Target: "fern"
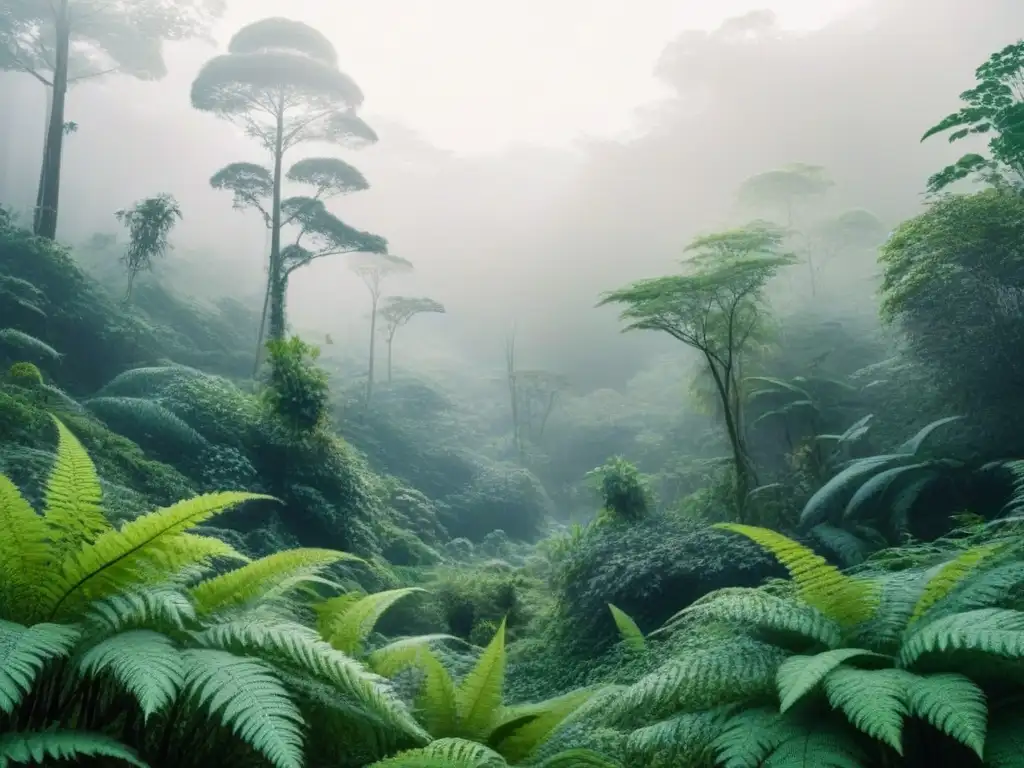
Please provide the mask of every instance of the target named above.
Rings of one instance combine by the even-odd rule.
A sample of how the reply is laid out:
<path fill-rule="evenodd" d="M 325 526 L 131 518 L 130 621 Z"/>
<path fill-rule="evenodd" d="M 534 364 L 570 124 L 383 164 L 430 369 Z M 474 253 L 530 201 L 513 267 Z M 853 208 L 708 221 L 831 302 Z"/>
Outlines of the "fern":
<path fill-rule="evenodd" d="M 364 596 L 345 595 L 325 601 L 315 607 L 318 614 L 318 626 L 323 637 L 335 648 L 351 655 L 358 655 L 362 650 L 362 645 L 384 613 L 400 600 L 413 594 L 425 592 L 422 588 L 409 587 L 384 591 Z"/>
<path fill-rule="evenodd" d="M 37 677 L 46 664 L 56 659 L 68 656 L 79 636 L 78 630 L 54 624 L 38 624 L 28 627 L 0 619 L 0 711 L 9 714 L 13 712 L 21 700 L 30 690 Z"/>
<path fill-rule="evenodd" d="M 984 562 L 1002 549 L 1000 545 L 989 545 L 969 549 L 944 565 L 927 583 L 911 615 L 908 623 L 914 623 L 927 613 L 934 605 L 947 596 L 972 572 Z"/>
<path fill-rule="evenodd" d="M 68 552 L 73 551 L 111 528 L 101 509 L 101 488 L 96 470 L 84 448 L 69 430 L 58 419 L 52 418 L 59 435 L 55 462 L 46 485 L 46 503 L 44 511 L 44 518 L 53 538 L 55 556 L 59 558 Z"/>
<path fill-rule="evenodd" d="M 780 703 L 780 711 L 784 713 L 814 688 L 831 672 L 841 665 L 858 657 L 885 660 L 885 656 L 862 649 L 844 648 L 827 651 L 813 656 L 796 655 L 789 658 L 780 666 L 777 675 L 777 684 Z"/>
<path fill-rule="evenodd" d="M 506 622 L 504 618 L 497 631 L 472 670 L 461 683 L 456 693 L 457 707 L 461 732 L 471 738 L 485 738 L 492 724 L 496 712 L 502 704 L 506 659 L 505 638 Z"/>
<path fill-rule="evenodd" d="M 867 581 L 846 576 L 808 548 L 776 532 L 763 528 L 723 522 L 713 527 L 742 534 L 772 553 L 787 570 L 796 586 L 801 599 L 844 627 L 855 625 L 868 619 L 874 613 L 877 603 L 874 585 Z"/>
<path fill-rule="evenodd" d="M 335 563 L 345 560 L 363 561 L 356 556 L 332 550 L 309 548 L 287 550 L 269 555 L 237 569 L 203 581 L 190 590 L 198 614 L 205 615 L 264 600 L 297 575 L 312 575 Z"/>
<path fill-rule="evenodd" d="M 11 481 L 0 473 L 0 615 L 10 618 L 20 618 L 23 606 L 30 601 L 33 588 L 45 577 L 51 554 L 47 539 L 47 529 L 43 520 L 31 507 Z"/>
<path fill-rule="evenodd" d="M 623 611 L 614 605 L 609 603 L 608 606 L 619 632 L 625 646 L 631 650 L 636 651 L 643 651 L 646 646 L 644 635 L 633 619 Z"/>
<path fill-rule="evenodd" d="M 104 735 L 79 731 L 48 730 L 39 732 L 0 734 L 0 768 L 8 768 L 13 764 L 37 763 L 44 764 L 51 760 L 75 760 L 92 757 L 113 759 L 140 768 L 149 768 L 146 763 L 141 761 L 133 750 Z"/>
<path fill-rule="evenodd" d="M 108 531 L 69 556 L 46 590 L 48 615 L 54 618 L 73 614 L 91 601 L 104 598 L 141 583 L 150 583 L 172 575 L 186 567 L 207 561 L 212 551 L 205 547 L 179 547 L 177 536 L 244 501 L 273 498 L 264 495 L 235 492 L 223 492 L 195 497 L 141 516 L 126 524 L 119 531 Z M 215 552 L 234 552 L 225 544 L 213 546 Z"/>
<path fill-rule="evenodd" d="M 909 712 L 967 746 L 981 758 L 983 754 L 987 722 L 987 709 L 984 695 L 980 688 L 968 678 L 961 675 L 950 675 L 915 676 L 907 692 L 907 701 Z"/>
<path fill-rule="evenodd" d="M 273 674 L 268 664 L 255 659 L 239 657 L 224 651 L 201 649 L 182 652 L 185 669 L 185 690 L 198 704 L 220 719 L 221 723 L 263 756 L 276 768 L 303 768 L 302 717 L 283 685 Z"/>
<path fill-rule="evenodd" d="M 841 666 L 828 673 L 824 680 L 824 689 L 830 705 L 836 710 L 840 710 L 857 729 L 889 746 L 902 756 L 902 731 L 904 719 L 909 713 L 906 699 L 913 675 L 898 669 L 865 670 Z"/>
<path fill-rule="evenodd" d="M 123 689 L 131 693 L 139 703 L 145 719 L 167 707 L 174 699 L 184 684 L 181 656 L 168 637 L 150 630 L 134 630 L 111 636 L 89 649 L 79 661 L 79 668 L 83 674 L 94 676 L 109 673 L 114 677 Z"/>

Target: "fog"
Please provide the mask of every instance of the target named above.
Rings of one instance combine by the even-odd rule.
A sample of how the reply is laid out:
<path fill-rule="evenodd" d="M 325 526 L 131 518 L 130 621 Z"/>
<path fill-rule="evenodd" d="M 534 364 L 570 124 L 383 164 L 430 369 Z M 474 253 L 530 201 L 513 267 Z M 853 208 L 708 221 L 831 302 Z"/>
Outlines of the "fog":
<path fill-rule="evenodd" d="M 318 26 L 337 46 L 343 67 L 367 93 L 362 115 L 381 137 L 375 146 L 338 154 L 364 172 L 373 188 L 331 204 L 346 223 L 388 237 L 391 251 L 415 263 L 416 271 L 387 283 L 387 293 L 430 296 L 446 305 L 447 313 L 417 320 L 402 340 L 414 358 L 453 358 L 483 369 L 501 368 L 505 335 L 514 323 L 526 364 L 564 372 L 581 390 L 620 384 L 665 345 L 658 338 L 620 337 L 614 311 L 593 308 L 602 291 L 671 269 L 689 238 L 743 219 L 735 204 L 737 186 L 748 176 L 793 162 L 821 165 L 835 182 L 826 203 L 831 211 L 866 207 L 892 226 L 921 208 L 925 178 L 962 152 L 937 140 L 920 144 L 922 132 L 957 107 L 957 95 L 972 84 L 974 68 L 1024 30 L 1024 5 L 1018 0 L 775 0 L 775 24 L 763 14 L 727 21 L 761 9 L 765 1 L 702 3 L 647 0 L 641 6 L 620 0 L 561 0 L 557 3 L 447 0 L 387 0 L 343 5 L 325 0 L 233 0 L 212 41 L 169 46 L 167 77 L 149 83 L 111 74 L 73 87 L 66 116 L 80 127 L 65 143 L 59 238 L 71 244 L 118 228 L 112 212 L 146 196 L 169 191 L 183 204 L 184 220 L 173 237 L 184 292 L 233 294 L 259 304 L 267 233 L 256 215 L 232 210 L 230 194 L 209 189 L 208 178 L 229 161 L 264 161 L 258 146 L 230 124 L 190 108 L 188 86 L 203 62 L 223 49 L 238 26 L 268 15 L 283 15 Z M 288 297 L 291 325 L 312 339 L 329 332 L 339 344 L 364 338 L 369 298 L 341 256 L 297 272 Z M 0 75 L 0 199 L 23 209 L 31 205 L 38 173 L 45 108 L 43 88 L 23 74 Z M 775 299 L 784 312 L 835 306 L 872 315 L 871 263 L 832 268 L 819 292 L 776 288 Z M 308 146 L 289 159 L 323 150 Z"/>

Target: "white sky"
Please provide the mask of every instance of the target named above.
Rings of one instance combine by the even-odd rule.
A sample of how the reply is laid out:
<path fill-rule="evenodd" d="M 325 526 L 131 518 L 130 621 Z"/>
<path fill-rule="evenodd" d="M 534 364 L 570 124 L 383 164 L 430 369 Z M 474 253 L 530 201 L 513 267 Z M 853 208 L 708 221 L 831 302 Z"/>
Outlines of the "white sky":
<path fill-rule="evenodd" d="M 585 135 L 612 136 L 629 128 L 634 108 L 657 99 L 664 93 L 653 76 L 653 68 L 665 44 L 685 29 L 714 28 L 727 18 L 770 5 L 788 28 L 815 28 L 864 0 L 487 0 L 233 0 L 224 26 L 225 38 L 244 23 L 270 15 L 281 15 L 313 23 L 337 45 L 343 69 L 355 78 L 367 95 L 363 114 L 391 117 L 414 129 L 436 145 L 463 153 L 495 151 L 516 143 L 564 146 Z"/>

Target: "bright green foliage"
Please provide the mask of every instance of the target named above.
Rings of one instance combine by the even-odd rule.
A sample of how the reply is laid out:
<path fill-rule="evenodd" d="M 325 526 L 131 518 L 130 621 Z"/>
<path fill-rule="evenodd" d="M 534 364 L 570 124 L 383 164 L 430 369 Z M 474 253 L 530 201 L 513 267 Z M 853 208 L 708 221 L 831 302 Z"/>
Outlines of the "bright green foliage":
<path fill-rule="evenodd" d="M 503 690 L 507 658 L 505 642 L 505 620 L 468 674 L 457 684 L 425 642 L 394 643 L 374 653 L 370 661 L 381 673 L 390 676 L 408 668 L 419 670 L 422 678 L 416 702 L 417 715 L 432 736 L 450 745 L 436 749 L 456 749 L 458 754 L 484 755 L 483 744 L 501 760 L 495 765 L 517 764 L 528 759 L 594 695 L 595 691 L 586 689 L 576 691 L 561 697 L 537 703 L 507 707 L 503 705 Z M 408 756 L 413 760 L 437 755 L 418 752 Z M 420 765 L 410 763 L 385 763 L 381 765 Z"/>
<path fill-rule="evenodd" d="M 737 766 L 918 764 L 919 738 L 936 739 L 936 734 L 919 736 L 904 729 L 907 718 L 915 717 L 983 759 L 1006 749 L 1007 729 L 995 715 L 1014 702 L 1000 679 L 1020 674 L 1024 660 L 1024 615 L 1012 602 L 1013 586 L 1024 586 L 1024 569 L 994 546 L 973 547 L 935 567 L 853 577 L 844 575 L 805 548 L 774 532 L 735 525 L 722 525 L 767 546 L 792 573 L 788 589 L 724 589 L 688 607 L 664 629 L 677 637 L 691 627 L 698 650 L 691 650 L 611 699 L 604 716 L 623 725 L 641 726 L 630 737 L 629 750 L 636 760 L 690 756 L 693 765 Z"/>
<path fill-rule="evenodd" d="M 608 460 L 604 465 L 593 470 L 588 475 L 598 480 L 598 489 L 602 498 L 602 515 L 609 520 L 626 521 L 640 520 L 648 514 L 649 507 L 648 492 L 645 481 L 635 466 L 623 458 L 616 456 Z"/>
<path fill-rule="evenodd" d="M 646 646 L 644 635 L 633 619 L 630 616 L 614 605 L 609 603 L 608 606 L 622 638 L 623 643 L 632 650 L 637 651 L 643 651 Z"/>
<path fill-rule="evenodd" d="M 422 588 L 409 587 L 379 592 L 362 596 L 349 593 L 325 601 L 314 606 L 318 614 L 318 628 L 322 636 L 335 648 L 352 656 L 359 656 L 363 650 L 363 644 L 385 612 L 400 600 L 413 594 L 426 592 Z"/>
<path fill-rule="evenodd" d="M 7 376 L 8 380 L 17 385 L 27 388 L 33 388 L 42 387 L 44 383 L 42 374 L 37 366 L 28 362 L 16 362 L 10 366 L 7 372 Z"/>
<path fill-rule="evenodd" d="M 297 336 L 287 340 L 271 340 L 268 344 L 270 370 L 263 396 L 270 409 L 291 429 L 297 432 L 310 432 L 323 425 L 328 413 L 329 393 L 327 375 L 314 364 L 319 356 L 319 349 L 306 344 Z"/>
<path fill-rule="evenodd" d="M 693 254 L 686 264 L 687 270 L 681 274 L 643 280 L 604 295 L 599 305 L 614 304 L 624 307 L 620 317 L 627 323 L 625 330 L 656 330 L 664 333 L 699 352 L 713 381 L 717 400 L 721 408 L 737 474 L 737 504 L 741 507 L 755 479 L 741 422 L 742 397 L 739 370 L 748 346 L 760 333 L 766 318 L 764 286 L 782 267 L 793 263 L 793 256 L 782 251 L 784 234 L 773 226 L 758 222 L 744 228 L 698 237 L 689 244 L 687 251 Z"/>
<path fill-rule="evenodd" d="M 459 738 L 440 739 L 421 749 L 407 751 L 385 760 L 373 764 L 372 768 L 505 768 L 511 764 L 499 753 L 485 746 Z M 590 750 L 577 749 L 568 750 L 534 764 L 539 768 L 619 768 L 618 764 Z"/>
<path fill-rule="evenodd" d="M 229 560 L 245 560 L 221 540 L 193 534 L 188 530 L 239 502 L 270 497 L 228 492 L 197 497 L 142 515 L 116 529 L 104 518 L 95 470 L 81 445 L 64 425 L 58 422 L 58 456 L 47 487 L 45 514 L 36 514 L 8 478 L 0 475 L 0 729 L 0 765 L 34 756 L 36 761 L 94 755 L 140 764 L 204 765 L 219 755 L 227 765 L 243 765 L 256 758 L 275 768 L 300 768 L 307 764 L 307 753 L 327 737 L 320 724 L 348 734 L 347 747 L 368 752 L 368 762 L 397 748 L 426 743 L 427 736 L 381 678 L 319 638 L 314 630 L 283 617 L 305 610 L 295 599 L 304 585 L 328 583 L 317 574 L 327 566 L 354 557 L 324 550 L 284 552 L 223 572 Z M 205 734 L 218 727 L 216 743 L 195 743 L 195 733 Z M 85 725 L 101 730 L 105 736 L 59 729 Z M 217 559 L 222 574 L 210 576 L 212 560 Z"/>
<path fill-rule="evenodd" d="M 962 156 L 958 161 L 932 176 L 928 181 L 928 192 L 937 193 L 954 182 L 979 174 L 991 182 L 1021 187 L 1024 182 L 1024 95 L 1021 88 L 1024 83 L 1024 41 L 1018 41 L 993 54 L 975 73 L 978 84 L 959 95 L 965 105 L 959 111 L 948 116 L 927 131 L 921 141 L 941 133 L 949 132 L 948 140 L 952 143 L 973 136 L 988 136 L 989 158 L 973 153 Z"/>

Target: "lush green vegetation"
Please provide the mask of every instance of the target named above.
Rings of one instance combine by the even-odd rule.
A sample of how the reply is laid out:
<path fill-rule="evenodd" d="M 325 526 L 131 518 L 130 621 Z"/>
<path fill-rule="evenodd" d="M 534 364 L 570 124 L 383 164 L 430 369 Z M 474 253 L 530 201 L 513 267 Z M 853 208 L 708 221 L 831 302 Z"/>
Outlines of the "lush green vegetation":
<path fill-rule="evenodd" d="M 188 208 L 165 194 L 147 198 L 117 214 L 131 236 L 123 254 L 102 237 L 75 251 L 55 242 L 60 141 L 47 148 L 33 233 L 2 211 L 0 230 L 0 766 L 66 760 L 82 765 L 405 768 L 740 768 L 1024 766 L 1024 539 L 1024 430 L 1018 405 L 1024 332 L 1024 137 L 1021 132 L 1024 43 L 1004 49 L 979 69 L 964 108 L 927 132 L 989 136 L 989 155 L 970 154 L 927 180 L 935 198 L 921 214 L 893 228 L 862 208 L 817 215 L 812 204 L 836 186 L 824 168 L 797 163 L 751 176 L 736 192 L 742 210 L 764 218 L 691 239 L 678 272 L 610 289 L 594 301 L 620 309 L 625 331 L 655 331 L 697 361 L 694 366 L 650 365 L 621 392 L 575 393 L 555 372 L 521 368 L 514 336 L 506 344 L 506 370 L 490 400 L 410 372 L 391 347 L 416 314 L 446 312 L 437 300 L 383 294 L 388 276 L 413 265 L 389 252 L 386 238 L 350 227 L 327 208 L 327 200 L 370 187 L 360 171 L 335 157 L 284 159 L 303 142 L 365 145 L 377 136 L 355 113 L 363 98 L 324 35 L 302 23 L 269 18 L 242 28 L 192 83 L 193 106 L 245 125 L 271 164 L 230 163 L 209 181 L 261 216 L 271 242 L 263 306 L 189 303 L 149 271 L 172 256 L 171 237 Z M 346 255 L 370 292 L 369 359 L 345 360 L 288 333 L 288 277 L 314 260 Z M 775 300 L 782 280 L 815 296 L 839 259 L 881 266 L 881 331 L 789 312 Z M 77 33 L 64 2 L 55 22 L 54 115 L 68 85 L 67 40 Z M 0 17 L 0 42 L 20 24 L 41 23 L 30 1 Z M 203 27 L 151 19 L 163 37 L 193 35 Z M 386 375 L 374 372 L 378 330 L 386 338 Z M 950 186 L 977 174 L 983 190 L 959 194 Z M 688 399 L 657 396 L 687 378 Z M 309 195 L 284 196 L 285 183 L 302 185 Z"/>

